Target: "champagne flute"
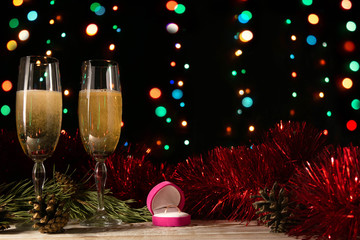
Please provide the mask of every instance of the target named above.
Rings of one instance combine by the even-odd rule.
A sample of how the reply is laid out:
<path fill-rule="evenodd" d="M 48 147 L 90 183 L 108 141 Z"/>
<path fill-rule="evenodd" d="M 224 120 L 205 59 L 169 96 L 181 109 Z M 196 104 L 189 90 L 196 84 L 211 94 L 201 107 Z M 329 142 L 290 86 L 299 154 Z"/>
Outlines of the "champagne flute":
<path fill-rule="evenodd" d="M 27 56 L 20 59 L 18 83 L 16 95 L 16 117 L 17 135 L 21 146 L 25 154 L 34 161 L 34 165 L 32 173 L 32 178 L 35 190 L 36 197 L 42 195 L 42 191 L 46 176 L 43 162 L 52 155 L 57 145 L 61 130 L 62 112 L 62 97 L 60 80 L 59 63 L 57 59 L 45 56 Z"/>
<path fill-rule="evenodd" d="M 122 98 L 118 64 L 117 62 L 109 60 L 89 60 L 83 62 L 82 67 L 81 89 L 79 93 L 79 104 L 78 108 L 79 126 L 81 139 L 86 151 L 96 162 L 94 174 L 98 197 L 98 209 L 95 215 L 81 223 L 82 225 L 93 226 L 109 226 L 121 224 L 121 221 L 114 219 L 107 214 L 104 205 L 104 191 L 107 175 L 107 170 L 105 161 L 109 155 L 113 153 L 117 146 L 120 137 L 122 117 Z"/>

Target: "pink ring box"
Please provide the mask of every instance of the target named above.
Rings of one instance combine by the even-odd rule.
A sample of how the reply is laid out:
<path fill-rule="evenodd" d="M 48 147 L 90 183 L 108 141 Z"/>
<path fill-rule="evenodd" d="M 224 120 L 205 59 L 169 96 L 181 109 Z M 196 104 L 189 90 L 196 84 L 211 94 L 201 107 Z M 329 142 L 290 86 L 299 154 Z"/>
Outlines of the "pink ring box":
<path fill-rule="evenodd" d="M 181 211 L 185 204 L 185 199 L 183 191 L 176 185 L 168 181 L 164 181 L 156 185 L 149 193 L 147 199 L 147 207 L 153 216 L 152 215 L 152 219 L 153 225 L 160 226 L 169 227 L 173 227 L 189 225 L 191 221 L 191 216 L 187 213 Z"/>

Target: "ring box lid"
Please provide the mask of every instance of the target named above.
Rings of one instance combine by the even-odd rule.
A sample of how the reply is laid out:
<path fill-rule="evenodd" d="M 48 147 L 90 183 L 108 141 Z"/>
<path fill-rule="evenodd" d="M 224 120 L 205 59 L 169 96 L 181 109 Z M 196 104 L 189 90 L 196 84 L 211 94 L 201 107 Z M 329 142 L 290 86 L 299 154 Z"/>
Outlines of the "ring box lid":
<path fill-rule="evenodd" d="M 165 181 L 156 185 L 149 193 L 147 199 L 147 207 L 151 213 L 153 215 L 158 213 L 163 212 L 163 209 L 168 207 L 169 206 L 176 206 L 181 210 L 182 210 L 185 204 L 185 197 L 183 191 L 176 185 L 171 182 L 167 181 Z"/>

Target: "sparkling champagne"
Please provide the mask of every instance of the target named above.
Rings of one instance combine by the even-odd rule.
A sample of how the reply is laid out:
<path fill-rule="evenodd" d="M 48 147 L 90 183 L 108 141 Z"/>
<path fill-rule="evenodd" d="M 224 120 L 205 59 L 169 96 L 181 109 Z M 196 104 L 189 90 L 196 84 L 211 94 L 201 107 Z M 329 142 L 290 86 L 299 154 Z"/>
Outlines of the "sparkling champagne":
<path fill-rule="evenodd" d="M 21 90 L 16 92 L 16 117 L 17 133 L 20 144 L 24 152 L 35 161 L 41 161 L 50 156 L 54 152 L 60 135 L 62 115 L 62 97 L 61 92 L 44 90 L 27 90 L 25 91 Z"/>
<path fill-rule="evenodd" d="M 119 140 L 121 131 L 122 113 L 122 97 L 121 92 L 112 90 L 81 90 L 79 93 L 79 105 L 78 107 L 79 125 L 82 142 L 87 152 L 97 160 L 102 161 L 115 150 Z"/>

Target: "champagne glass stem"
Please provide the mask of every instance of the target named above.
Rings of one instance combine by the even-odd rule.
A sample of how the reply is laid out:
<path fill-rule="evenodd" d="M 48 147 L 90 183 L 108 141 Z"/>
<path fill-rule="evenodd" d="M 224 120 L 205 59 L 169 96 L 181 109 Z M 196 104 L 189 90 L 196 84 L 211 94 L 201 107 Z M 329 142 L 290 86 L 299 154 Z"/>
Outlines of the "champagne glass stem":
<path fill-rule="evenodd" d="M 35 190 L 35 195 L 37 196 L 41 196 L 45 180 L 46 175 L 45 168 L 43 162 L 44 161 L 36 161 L 33 168 L 32 174 L 32 178 Z"/>
<path fill-rule="evenodd" d="M 98 197 L 98 211 L 105 211 L 104 204 L 104 192 L 107 176 L 107 170 L 104 159 L 101 160 L 103 161 L 97 161 L 95 168 L 95 181 L 97 189 Z"/>

